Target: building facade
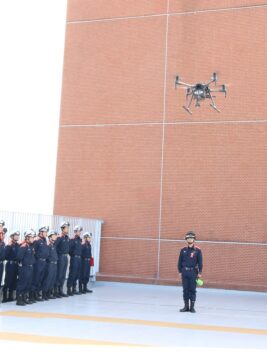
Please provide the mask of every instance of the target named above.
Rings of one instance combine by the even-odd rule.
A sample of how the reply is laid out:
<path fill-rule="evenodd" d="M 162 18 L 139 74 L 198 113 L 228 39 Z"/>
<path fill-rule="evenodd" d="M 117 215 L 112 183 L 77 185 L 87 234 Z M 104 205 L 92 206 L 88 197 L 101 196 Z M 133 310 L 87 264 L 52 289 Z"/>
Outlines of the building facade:
<path fill-rule="evenodd" d="M 265 100 L 267 63 L 267 6 L 264 0 L 94 0 L 69 0 L 68 4 L 56 184 L 54 212 L 71 216 L 103 219 L 99 279 L 152 283 L 175 284 L 179 281 L 176 267 L 179 250 L 184 244 L 183 237 L 188 230 L 195 230 L 204 256 L 204 274 L 207 286 L 238 289 L 267 290 L 266 272 L 267 268 L 267 104 Z M 215 100 L 221 113 L 214 112 L 207 100 L 198 108 L 192 106 L 192 116 L 182 108 L 186 101 L 184 88 L 174 89 L 175 77 L 177 73 L 185 82 L 196 83 L 208 80 L 213 72 L 218 72 L 218 83 L 226 83 L 228 90 L 227 97 L 219 93 Z"/>

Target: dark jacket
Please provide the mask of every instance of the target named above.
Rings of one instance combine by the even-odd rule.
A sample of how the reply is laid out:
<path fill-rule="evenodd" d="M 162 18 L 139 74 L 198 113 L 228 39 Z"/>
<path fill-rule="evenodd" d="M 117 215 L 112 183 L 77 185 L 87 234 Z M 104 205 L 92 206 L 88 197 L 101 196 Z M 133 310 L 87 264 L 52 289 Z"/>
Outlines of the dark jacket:
<path fill-rule="evenodd" d="M 19 247 L 20 247 L 18 243 L 14 243 L 11 245 L 6 245 L 5 250 L 5 259 L 8 261 L 15 261 L 17 259 L 17 255 Z"/>
<path fill-rule="evenodd" d="M 32 265 L 35 263 L 34 250 L 33 246 L 26 244 L 25 246 L 24 244 L 19 247 L 17 255 L 17 259 L 21 265 L 22 264 L 24 266 L 28 265 Z"/>
<path fill-rule="evenodd" d="M 85 242 L 85 244 L 82 244 L 81 254 L 82 258 L 90 259 L 92 257 L 91 250 L 91 244 L 89 242 Z"/>
<path fill-rule="evenodd" d="M 75 256 L 73 255 L 81 256 L 82 248 L 82 240 L 79 236 L 75 236 L 74 238 L 70 240 L 69 245 L 69 252 L 70 256 Z"/>
<path fill-rule="evenodd" d="M 68 235 L 62 235 L 61 237 L 57 238 L 56 242 L 55 242 L 57 250 L 58 255 L 67 254 L 69 254 L 69 240 L 70 240 Z"/>
<path fill-rule="evenodd" d="M 180 274 L 184 268 L 186 267 L 189 268 L 194 268 L 200 273 L 202 272 L 203 266 L 203 262 L 202 253 L 199 247 L 193 246 L 192 248 L 188 247 L 183 247 L 185 248 L 181 249 L 179 257 L 177 267 Z"/>

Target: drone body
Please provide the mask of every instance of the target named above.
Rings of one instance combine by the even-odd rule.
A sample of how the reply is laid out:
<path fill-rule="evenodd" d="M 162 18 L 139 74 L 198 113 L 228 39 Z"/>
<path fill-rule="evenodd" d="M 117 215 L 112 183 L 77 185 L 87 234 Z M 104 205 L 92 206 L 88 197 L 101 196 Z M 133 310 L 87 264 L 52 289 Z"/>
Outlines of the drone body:
<path fill-rule="evenodd" d="M 224 93 L 226 98 L 226 86 L 222 85 L 216 86 L 217 78 L 217 74 L 213 73 L 210 81 L 206 83 L 198 83 L 193 85 L 185 83 L 180 80 L 179 76 L 176 76 L 175 83 L 175 88 L 180 85 L 186 87 L 186 95 L 187 105 L 182 107 L 189 113 L 192 114 L 190 107 L 191 107 L 193 101 L 195 101 L 195 107 L 200 107 L 200 102 L 206 99 L 210 99 L 211 103 L 210 104 L 211 107 L 218 112 L 220 112 L 215 103 L 214 98 L 215 96 L 211 94 L 215 92 L 220 92 Z M 214 83 L 215 87 L 213 88 L 209 87 Z"/>

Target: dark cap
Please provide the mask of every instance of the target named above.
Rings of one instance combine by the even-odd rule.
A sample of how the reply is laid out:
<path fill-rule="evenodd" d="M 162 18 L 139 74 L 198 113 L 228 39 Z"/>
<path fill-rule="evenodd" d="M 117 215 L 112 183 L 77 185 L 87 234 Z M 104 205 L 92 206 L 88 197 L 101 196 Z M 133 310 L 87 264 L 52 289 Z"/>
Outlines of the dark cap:
<path fill-rule="evenodd" d="M 190 238 L 196 239 L 196 236 L 194 232 L 192 231 L 190 231 L 186 233 L 185 236 L 185 240 L 189 239 Z"/>

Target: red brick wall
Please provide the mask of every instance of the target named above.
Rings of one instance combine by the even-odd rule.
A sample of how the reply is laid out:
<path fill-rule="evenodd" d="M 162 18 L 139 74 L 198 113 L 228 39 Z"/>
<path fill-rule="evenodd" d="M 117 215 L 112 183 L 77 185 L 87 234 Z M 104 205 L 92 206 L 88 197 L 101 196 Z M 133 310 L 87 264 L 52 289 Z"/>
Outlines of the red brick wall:
<path fill-rule="evenodd" d="M 67 20 L 55 201 L 54 211 L 61 214 L 104 219 L 101 248 L 100 278 L 153 283 L 177 283 L 178 279 L 176 266 L 179 249 L 185 244 L 181 240 L 188 229 L 196 231 L 204 256 L 204 275 L 207 286 L 243 289 L 267 290 L 265 275 L 267 268 L 267 135 L 266 69 L 267 6 L 260 0 L 220 0 L 216 1 L 174 0 L 69 0 Z M 194 83 L 207 80 L 215 70 L 219 75 L 219 83 L 227 83 L 229 91 L 227 98 L 218 95 L 215 100 L 222 113 L 213 112 L 207 102 L 195 108 L 192 117 L 181 108 L 185 101 L 184 89 L 174 89 L 175 74 L 179 74 L 184 81 Z"/>

